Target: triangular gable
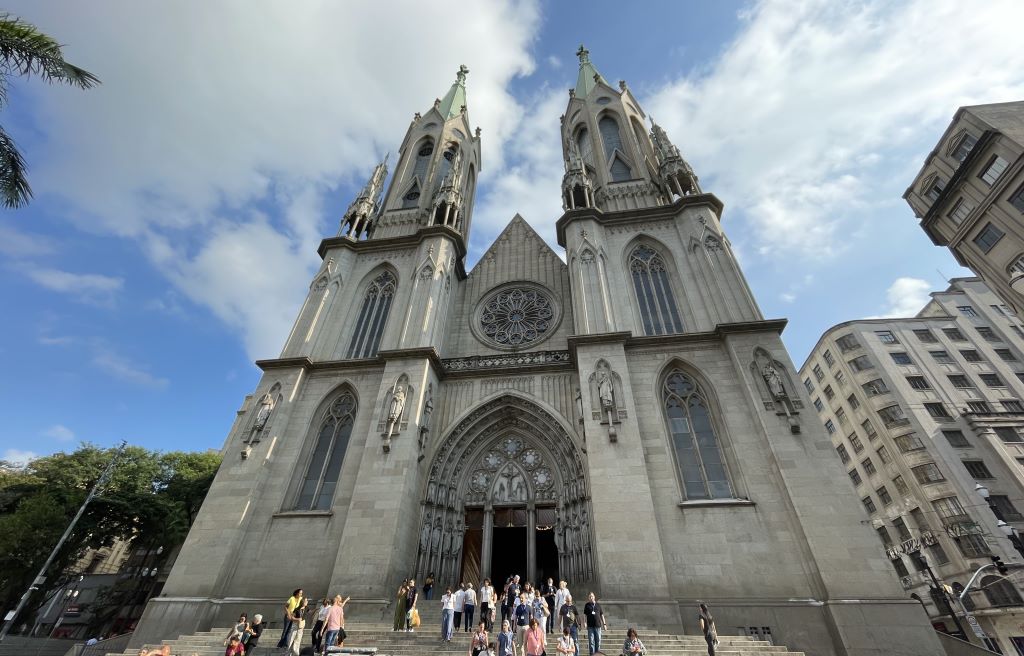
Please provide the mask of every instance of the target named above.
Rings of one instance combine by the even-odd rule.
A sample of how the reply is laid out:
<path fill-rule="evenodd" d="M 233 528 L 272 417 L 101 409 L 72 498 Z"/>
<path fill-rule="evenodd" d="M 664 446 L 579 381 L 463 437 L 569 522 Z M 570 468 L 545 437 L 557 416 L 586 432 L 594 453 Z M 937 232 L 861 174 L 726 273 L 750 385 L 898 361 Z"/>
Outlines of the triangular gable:
<path fill-rule="evenodd" d="M 559 261 L 561 266 L 565 266 L 560 257 L 534 229 L 517 213 L 509 222 L 484 253 L 471 272 L 470 276 L 482 264 L 499 259 L 515 256 L 513 249 L 518 249 L 520 243 L 528 242 L 533 253 L 554 258 Z"/>

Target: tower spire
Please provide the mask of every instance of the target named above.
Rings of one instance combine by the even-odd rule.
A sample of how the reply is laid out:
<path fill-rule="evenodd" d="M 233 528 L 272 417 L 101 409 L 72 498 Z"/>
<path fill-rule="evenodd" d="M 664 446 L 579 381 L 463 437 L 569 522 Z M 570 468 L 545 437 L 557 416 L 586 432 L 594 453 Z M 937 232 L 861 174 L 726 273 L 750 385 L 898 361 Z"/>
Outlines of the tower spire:
<path fill-rule="evenodd" d="M 457 73 L 456 80 L 439 104 L 438 110 L 446 121 L 464 110 L 467 104 L 466 89 L 465 84 L 466 76 L 470 72 L 468 67 L 461 64 Z"/>
<path fill-rule="evenodd" d="M 574 141 L 569 143 L 569 158 L 566 164 L 566 171 L 564 175 L 562 184 L 563 200 L 563 209 L 570 210 L 594 206 L 592 184 L 588 175 L 581 155 Z"/>
<path fill-rule="evenodd" d="M 670 196 L 675 195 L 682 196 L 701 193 L 697 177 L 691 166 L 683 159 L 678 148 L 672 143 L 664 129 L 655 122 L 652 117 L 652 126 L 650 135 L 659 161 L 659 175 L 668 186 Z"/>
<path fill-rule="evenodd" d="M 599 73 L 590 61 L 589 52 L 582 43 L 576 53 L 580 61 L 578 78 L 574 92 L 575 96 L 584 99 L 599 81 L 605 84 L 608 84 L 601 74 Z"/>
<path fill-rule="evenodd" d="M 387 163 L 390 153 L 375 168 L 367 182 L 347 210 L 341 222 L 338 236 L 346 235 L 358 240 L 364 232 L 369 236 L 373 229 L 373 220 L 378 211 L 386 177 L 388 172 Z"/>
<path fill-rule="evenodd" d="M 462 153 L 461 149 L 455 152 L 450 168 L 445 175 L 433 201 L 433 224 L 438 225 L 446 225 L 458 231 L 461 227 L 462 195 L 460 191 L 462 172 Z"/>

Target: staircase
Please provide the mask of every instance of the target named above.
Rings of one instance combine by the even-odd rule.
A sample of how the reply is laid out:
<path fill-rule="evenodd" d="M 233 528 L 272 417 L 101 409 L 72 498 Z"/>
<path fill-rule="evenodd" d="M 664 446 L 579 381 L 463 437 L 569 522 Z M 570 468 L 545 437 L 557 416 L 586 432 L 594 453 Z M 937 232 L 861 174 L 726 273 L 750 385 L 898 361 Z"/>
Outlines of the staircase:
<path fill-rule="evenodd" d="M 372 647 L 377 649 L 378 656 L 418 656 L 422 654 L 435 654 L 443 656 L 464 656 L 468 653 L 472 633 L 456 632 L 449 644 L 440 640 L 440 602 L 436 600 L 422 601 L 417 606 L 421 615 L 422 625 L 411 633 L 392 631 L 391 624 L 350 621 L 346 622 L 347 639 L 344 647 Z M 664 634 L 657 631 L 636 627 L 649 656 L 706 656 L 707 648 L 703 636 Z M 224 652 L 223 640 L 230 630 L 226 627 L 184 636 L 165 642 L 170 645 L 173 656 L 221 656 Z M 763 656 L 771 654 L 803 656 L 803 652 L 791 652 L 784 647 L 742 636 L 720 636 L 720 646 L 715 653 L 721 656 Z M 608 617 L 609 630 L 602 633 L 602 650 L 609 656 L 618 656 L 625 638 L 627 624 Z M 255 656 L 276 656 L 284 651 L 275 647 L 280 634 L 279 627 L 265 632 Z M 307 622 L 303 643 L 304 647 L 311 645 L 312 622 Z M 585 630 L 579 636 L 581 656 L 588 653 Z M 557 635 L 548 635 L 548 654 L 554 654 Z M 106 656 L 137 656 L 138 651 L 127 651 Z"/>

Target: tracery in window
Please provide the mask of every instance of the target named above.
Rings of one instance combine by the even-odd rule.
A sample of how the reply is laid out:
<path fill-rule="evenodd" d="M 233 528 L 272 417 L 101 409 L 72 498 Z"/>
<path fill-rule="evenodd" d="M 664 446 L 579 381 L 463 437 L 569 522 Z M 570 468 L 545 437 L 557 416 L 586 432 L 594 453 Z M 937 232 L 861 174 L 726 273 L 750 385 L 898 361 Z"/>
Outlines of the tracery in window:
<path fill-rule="evenodd" d="M 376 277 L 370 284 L 367 289 L 346 358 L 368 358 L 376 355 L 391 307 L 396 287 L 396 280 L 392 273 L 385 271 Z"/>
<path fill-rule="evenodd" d="M 663 387 L 663 400 L 668 428 L 682 481 L 685 499 L 690 500 L 732 498 L 733 493 L 717 436 L 714 427 L 708 402 L 703 392 L 691 376 L 678 369 L 674 369 L 666 376 Z"/>
<path fill-rule="evenodd" d="M 589 132 L 586 127 L 582 127 L 576 134 L 576 145 L 581 158 L 587 164 L 593 164 L 593 158 L 592 143 L 589 136 Z"/>
<path fill-rule="evenodd" d="M 315 445 L 294 507 L 295 510 L 329 510 L 338 484 L 342 465 L 352 431 L 356 410 L 356 400 L 351 392 L 345 391 L 325 410 L 321 417 Z"/>
<path fill-rule="evenodd" d="M 620 181 L 632 179 L 632 171 L 622 158 L 625 150 L 618 124 L 614 118 L 606 115 L 600 119 L 598 126 L 604 145 L 606 158 L 610 165 L 610 170 L 612 181 Z"/>
<path fill-rule="evenodd" d="M 666 265 L 660 254 L 646 245 L 640 245 L 633 250 L 630 256 L 629 266 L 645 335 L 671 334 L 683 332 L 683 327 L 669 281 Z"/>

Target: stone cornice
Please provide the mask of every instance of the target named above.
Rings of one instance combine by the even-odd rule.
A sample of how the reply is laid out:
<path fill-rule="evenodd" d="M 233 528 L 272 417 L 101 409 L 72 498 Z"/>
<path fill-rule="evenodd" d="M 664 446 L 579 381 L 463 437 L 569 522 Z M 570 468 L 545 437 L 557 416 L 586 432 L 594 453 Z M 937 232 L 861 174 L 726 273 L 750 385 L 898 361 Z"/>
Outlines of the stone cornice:
<path fill-rule="evenodd" d="M 485 374 L 489 376 L 507 374 L 515 375 L 534 372 L 571 369 L 575 366 L 575 357 L 572 351 L 540 351 L 503 353 L 492 355 L 462 357 L 442 360 L 445 377 L 464 377 Z"/>
<path fill-rule="evenodd" d="M 626 349 L 672 344 L 684 344 L 708 341 L 719 341 L 733 334 L 764 332 L 773 332 L 781 334 L 788 323 L 787 319 L 764 320 L 718 324 L 715 329 L 711 331 L 682 333 L 669 335 L 633 336 L 626 340 Z"/>
<path fill-rule="evenodd" d="M 638 220 L 671 220 L 676 218 L 681 210 L 687 207 L 696 207 L 705 206 L 710 207 L 719 218 L 724 208 L 723 203 L 711 193 L 703 193 L 679 198 L 669 205 L 610 212 L 605 212 L 597 208 L 585 208 L 565 211 L 556 223 L 556 228 L 558 244 L 565 248 L 565 231 L 572 222 L 583 219 L 592 219 L 605 226 L 625 225 Z"/>
<path fill-rule="evenodd" d="M 321 242 L 317 251 L 321 258 L 325 257 L 329 249 L 336 248 L 346 248 L 357 253 L 373 253 L 398 249 L 418 247 L 419 244 L 431 237 L 441 237 L 449 239 L 455 246 L 457 254 L 456 263 L 456 272 L 460 280 L 466 278 L 465 263 L 466 249 L 464 237 L 458 232 L 449 227 L 443 226 L 428 226 L 419 229 L 414 234 L 395 237 L 357 241 L 345 236 L 324 238 Z"/>
<path fill-rule="evenodd" d="M 435 348 L 431 347 L 415 347 L 417 348 L 396 349 L 383 351 L 379 351 L 377 357 L 384 360 L 419 359 L 424 359 L 428 360 L 436 374 L 440 376 L 443 371 L 443 367 L 442 362 Z"/>
<path fill-rule="evenodd" d="M 255 363 L 257 367 L 264 371 L 275 369 L 286 369 L 295 368 L 310 369 L 314 367 L 313 362 L 307 357 L 303 356 L 301 357 L 281 358 L 257 360 Z"/>

